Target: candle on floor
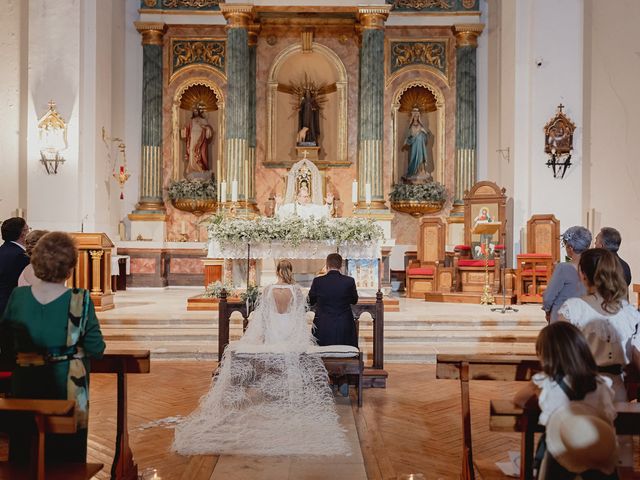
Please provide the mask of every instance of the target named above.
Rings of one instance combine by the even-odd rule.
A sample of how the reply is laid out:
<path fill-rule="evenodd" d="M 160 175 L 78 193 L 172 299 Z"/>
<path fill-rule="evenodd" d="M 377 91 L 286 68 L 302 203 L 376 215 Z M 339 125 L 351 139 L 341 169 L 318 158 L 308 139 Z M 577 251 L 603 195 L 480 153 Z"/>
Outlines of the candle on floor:
<path fill-rule="evenodd" d="M 233 180 L 232 182 L 232 186 L 231 201 L 235 203 L 236 202 L 238 201 L 238 182 L 237 180 Z"/>
<path fill-rule="evenodd" d="M 358 182 L 355 180 L 353 180 L 352 185 L 352 202 L 353 204 L 357 204 L 358 200 Z"/>
<path fill-rule="evenodd" d="M 365 188 L 365 194 L 366 204 L 369 205 L 372 203 L 371 186 L 371 184 L 370 183 L 366 183 Z"/>
<path fill-rule="evenodd" d="M 223 180 L 220 185 L 220 202 L 224 204 L 225 203 L 226 203 L 227 194 L 226 190 L 227 186 L 227 182 Z"/>

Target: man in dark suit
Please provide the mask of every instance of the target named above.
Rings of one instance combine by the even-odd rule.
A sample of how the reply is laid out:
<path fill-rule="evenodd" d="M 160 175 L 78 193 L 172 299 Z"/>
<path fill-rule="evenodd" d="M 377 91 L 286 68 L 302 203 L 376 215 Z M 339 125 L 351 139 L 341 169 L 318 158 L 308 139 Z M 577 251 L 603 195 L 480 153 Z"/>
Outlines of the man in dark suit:
<path fill-rule="evenodd" d="M 342 258 L 339 254 L 329 254 L 326 260 L 327 275 L 314 278 L 309 293 L 309 305 L 316 305 L 316 311 L 314 321 L 314 334 L 320 346 L 331 345 L 349 345 L 357 347 L 358 343 L 356 332 L 356 327 L 351 307 L 358 302 L 358 295 L 354 279 L 341 274 Z"/>
<path fill-rule="evenodd" d="M 605 248 L 614 254 L 617 258 L 622 268 L 625 280 L 628 287 L 631 283 L 632 277 L 630 267 L 627 262 L 618 256 L 618 251 L 622 241 L 619 231 L 611 227 L 603 227 L 596 237 L 595 242 L 596 248 Z"/>
<path fill-rule="evenodd" d="M 7 219 L 3 222 L 0 228 L 1 234 L 4 242 L 0 248 L 0 317 L 2 316 L 12 291 L 17 285 L 20 274 L 29 263 L 29 258 L 25 252 L 25 238 L 29 231 L 29 228 L 23 218 L 17 217 Z"/>

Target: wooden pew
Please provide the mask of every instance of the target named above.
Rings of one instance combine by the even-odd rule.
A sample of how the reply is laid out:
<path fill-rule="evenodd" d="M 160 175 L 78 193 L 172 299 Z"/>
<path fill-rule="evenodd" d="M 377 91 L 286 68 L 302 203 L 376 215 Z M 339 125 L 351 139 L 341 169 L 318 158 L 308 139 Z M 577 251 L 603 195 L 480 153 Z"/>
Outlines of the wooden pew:
<path fill-rule="evenodd" d="M 524 409 L 514 405 L 512 400 L 491 400 L 490 407 L 490 430 L 500 432 L 518 432 L 522 433 L 520 476 L 520 480 L 533 480 L 533 460 L 535 448 L 534 439 L 535 432 L 544 432 L 544 427 L 538 424 L 539 409 Z M 621 402 L 615 404 L 617 417 L 614 423 L 617 435 L 640 435 L 640 404 L 636 403 Z M 619 478 L 633 478 L 633 469 L 623 468 L 619 470 Z"/>
<path fill-rule="evenodd" d="M 150 372 L 150 350 L 133 350 L 129 351 L 107 350 L 101 359 L 91 359 L 91 374 L 117 374 L 117 423 L 115 452 L 111 472 L 111 480 L 138 480 L 138 470 L 129 443 L 129 436 L 127 422 L 127 374 L 141 374 Z"/>
<path fill-rule="evenodd" d="M 73 463 L 45 464 L 45 433 L 67 434 L 76 433 L 75 401 L 63 400 L 5 399 L 0 399 L 0 431 L 8 432 L 13 428 L 30 428 L 34 423 L 36 428 L 34 435 L 37 439 L 32 450 L 32 456 L 28 465 L 21 465 L 9 462 L 0 462 L 0 480 L 46 480 L 83 480 L 91 478 L 102 469 L 103 464 Z"/>
<path fill-rule="evenodd" d="M 447 355 L 437 354 L 436 379 L 455 379 L 460 381 L 462 427 L 463 433 L 462 480 L 471 480 L 475 479 L 472 447 L 471 424 L 471 413 L 469 391 L 469 380 L 523 381 L 530 380 L 533 375 L 541 370 L 537 357 L 524 355 Z"/>
<path fill-rule="evenodd" d="M 364 369 L 363 387 L 385 388 L 388 374 L 384 369 L 384 305 L 382 292 L 378 291 L 375 300 L 364 298 L 351 308 L 356 322 L 364 312 L 369 312 L 373 321 L 373 358 L 371 366 Z M 237 311 L 243 316 L 243 330 L 247 326 L 247 308 L 244 302 L 228 302 L 226 292 L 223 292 L 220 298 L 218 309 L 218 361 L 221 361 L 224 350 L 229 341 L 229 324 L 232 313 Z"/>

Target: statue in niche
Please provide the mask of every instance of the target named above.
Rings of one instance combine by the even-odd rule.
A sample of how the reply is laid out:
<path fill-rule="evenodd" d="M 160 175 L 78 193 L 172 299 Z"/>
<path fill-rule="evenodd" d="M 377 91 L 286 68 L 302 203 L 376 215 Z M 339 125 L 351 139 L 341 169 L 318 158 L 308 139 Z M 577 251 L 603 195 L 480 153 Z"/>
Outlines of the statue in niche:
<path fill-rule="evenodd" d="M 434 135 L 423 125 L 421 118 L 421 113 L 419 108 L 415 107 L 411 111 L 411 118 L 407 135 L 402 150 L 408 152 L 408 165 L 406 175 L 402 178 L 405 183 L 421 183 L 433 181 L 432 175 L 434 170 L 433 156 L 428 146 Z"/>
<path fill-rule="evenodd" d="M 181 129 L 181 136 L 185 141 L 186 145 L 185 154 L 185 161 L 186 165 L 185 172 L 187 177 L 211 171 L 208 155 L 208 146 L 213 138 L 213 128 L 209 124 L 204 114 L 205 110 L 204 104 L 199 102 L 193 106 L 191 119 L 187 125 Z"/>
<path fill-rule="evenodd" d="M 308 78 L 306 73 L 304 80 L 299 82 L 286 85 L 278 85 L 278 90 L 294 96 L 293 108 L 298 115 L 298 128 L 296 137 L 296 141 L 297 146 L 320 146 L 320 121 L 322 105 L 326 100 L 325 96 L 336 91 L 336 84 L 317 84 Z"/>

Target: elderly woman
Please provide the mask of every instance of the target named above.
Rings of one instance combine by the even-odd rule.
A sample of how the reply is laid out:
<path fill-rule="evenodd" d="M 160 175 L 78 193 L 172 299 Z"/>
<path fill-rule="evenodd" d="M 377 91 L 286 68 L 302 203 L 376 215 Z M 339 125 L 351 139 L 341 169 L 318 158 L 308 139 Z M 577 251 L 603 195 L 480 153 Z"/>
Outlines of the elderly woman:
<path fill-rule="evenodd" d="M 33 230 L 25 237 L 25 248 L 27 256 L 31 257 L 36 244 L 40 238 L 49 232 L 46 230 Z M 35 275 L 33 267 L 30 263 L 23 270 L 18 280 L 18 286 L 29 286 L 39 281 Z"/>
<path fill-rule="evenodd" d="M 589 230 L 581 226 L 573 226 L 566 230 L 561 236 L 561 240 L 565 247 L 567 255 L 571 260 L 568 262 L 558 264 L 554 269 L 553 274 L 543 295 L 543 309 L 546 313 L 546 317 L 549 322 L 553 322 L 557 321 L 557 313 L 560 308 L 568 298 L 580 297 L 586 294 L 586 290 L 578 274 L 578 268 L 581 254 L 590 247 L 592 240 L 592 235 Z"/>
<path fill-rule="evenodd" d="M 66 288 L 65 283 L 75 266 L 78 254 L 74 240 L 67 233 L 53 232 L 45 235 L 38 241 L 33 251 L 31 261 L 35 275 L 40 280 L 33 285 L 15 288 L 10 298 L 0 325 L 0 347 L 5 355 L 10 354 L 15 360 L 11 388 L 13 396 L 21 398 L 60 399 L 74 399 L 76 403 L 78 429 L 75 435 L 47 435 L 47 457 L 57 461 L 86 462 L 88 413 L 88 358 L 102 356 L 105 346 L 89 291 Z M 19 448 L 23 440 L 18 432 L 11 437 L 12 447 L 18 444 L 18 448 L 11 448 L 12 460 L 25 460 L 22 456 L 29 448 Z"/>

